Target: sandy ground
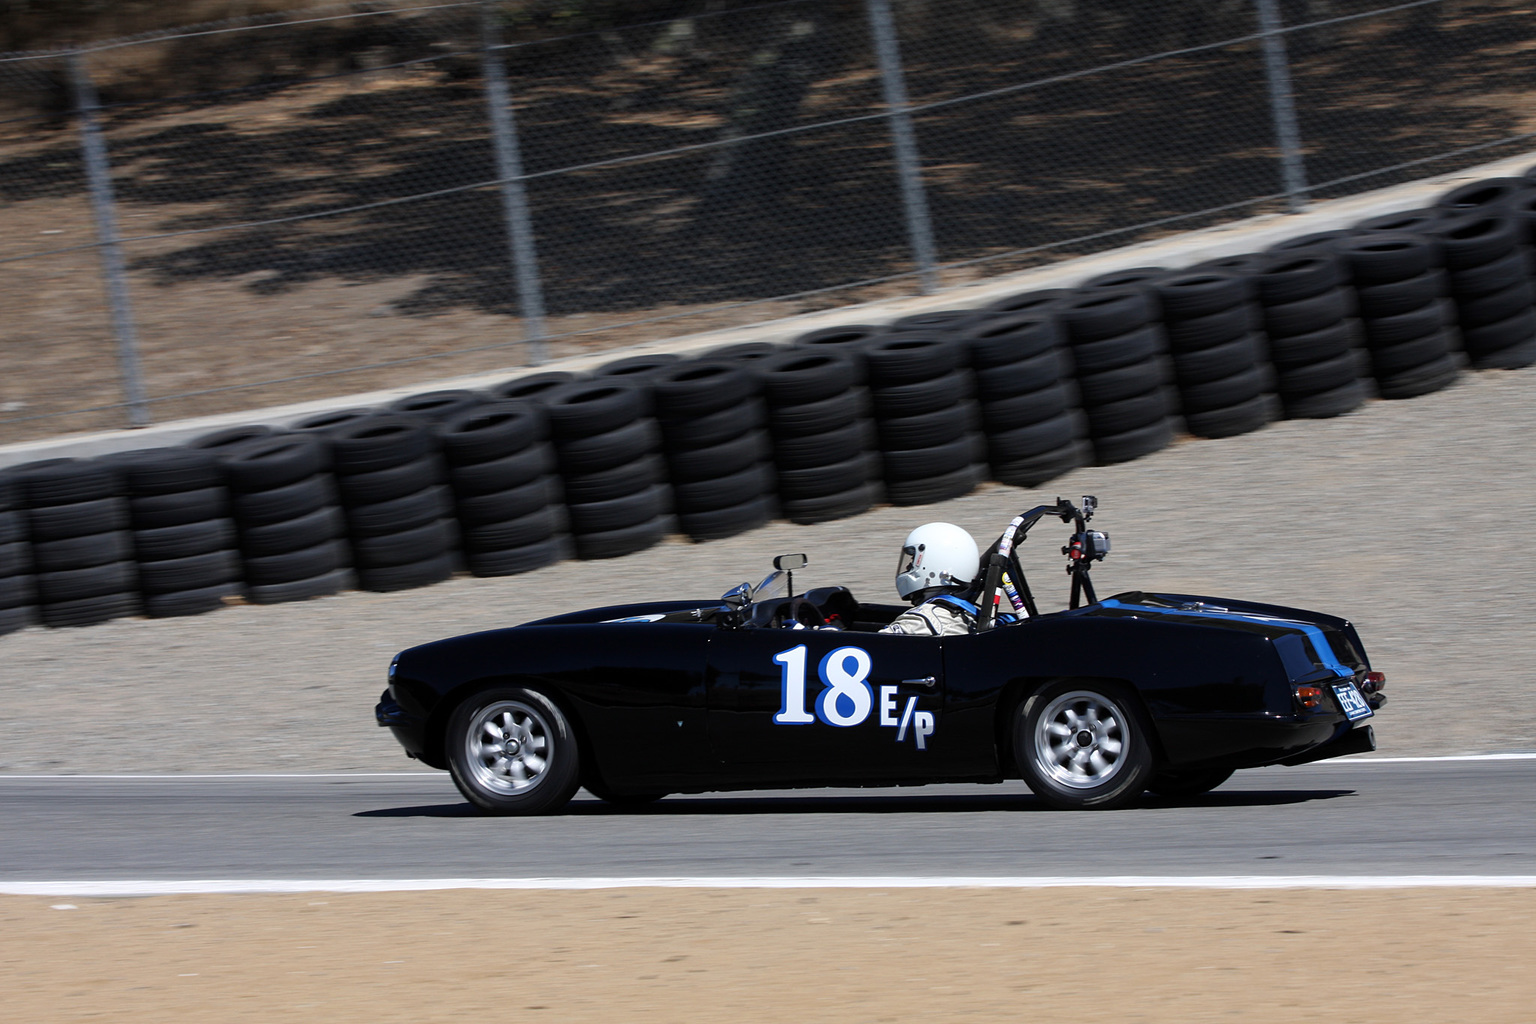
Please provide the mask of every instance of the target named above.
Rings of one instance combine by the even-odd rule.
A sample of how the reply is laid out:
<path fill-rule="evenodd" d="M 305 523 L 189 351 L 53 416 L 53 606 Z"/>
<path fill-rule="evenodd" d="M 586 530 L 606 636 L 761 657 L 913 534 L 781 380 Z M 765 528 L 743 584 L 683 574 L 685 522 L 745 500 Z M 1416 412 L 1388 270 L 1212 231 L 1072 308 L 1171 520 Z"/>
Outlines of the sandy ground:
<path fill-rule="evenodd" d="M 573 1022 L 795 1022 L 1076 1020 L 1182 1024 L 1236 1020 L 1283 1024 L 1530 1020 L 1536 984 L 1528 966 L 1536 955 L 1536 890 L 1170 891 L 1072 888 L 1051 890 L 831 890 L 527 892 L 169 897 L 130 899 L 0 898 L 0 981 L 15 1021 L 325 1021 L 331 1024 L 498 1019 Z"/>

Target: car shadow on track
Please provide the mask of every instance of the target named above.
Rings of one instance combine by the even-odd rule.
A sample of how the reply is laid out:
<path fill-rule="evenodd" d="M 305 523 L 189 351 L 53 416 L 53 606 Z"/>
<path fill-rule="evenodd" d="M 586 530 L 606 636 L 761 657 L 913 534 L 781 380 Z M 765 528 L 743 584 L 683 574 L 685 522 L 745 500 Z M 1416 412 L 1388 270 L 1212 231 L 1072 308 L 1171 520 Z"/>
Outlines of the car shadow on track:
<path fill-rule="evenodd" d="M 573 800 L 554 817 L 655 816 L 722 816 L 776 814 L 934 814 L 1020 812 L 1061 813 L 1030 794 L 844 796 L 772 795 L 755 794 L 735 796 L 675 796 L 643 805 L 614 805 L 586 795 Z M 1335 799 L 1355 794 L 1353 789 L 1311 789 L 1216 792 L 1190 798 L 1172 799 L 1148 795 L 1127 812 L 1178 809 L 1279 806 Z M 462 803 L 380 808 L 356 812 L 353 817 L 372 818 L 427 817 L 444 818 L 481 818 L 472 804 Z"/>

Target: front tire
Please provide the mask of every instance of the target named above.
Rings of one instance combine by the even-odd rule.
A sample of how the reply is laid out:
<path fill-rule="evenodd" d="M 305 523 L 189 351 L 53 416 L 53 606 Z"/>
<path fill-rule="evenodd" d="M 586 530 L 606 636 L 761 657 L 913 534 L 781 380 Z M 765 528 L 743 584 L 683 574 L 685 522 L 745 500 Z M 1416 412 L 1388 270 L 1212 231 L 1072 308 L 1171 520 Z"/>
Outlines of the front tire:
<path fill-rule="evenodd" d="M 499 815 L 529 815 L 549 813 L 565 805 L 579 786 L 578 747 L 570 723 L 554 703 L 537 691 L 515 687 L 503 687 L 476 693 L 455 709 L 449 720 L 445 743 L 450 772 L 460 792 L 482 812 Z"/>
<path fill-rule="evenodd" d="M 1013 732 L 1014 753 L 1024 780 L 1041 799 L 1057 809 L 1114 809 L 1131 803 L 1143 793 L 1152 775 L 1155 762 L 1149 724 L 1133 696 L 1119 687 L 1098 683 L 1059 683 L 1047 687 L 1024 703 L 1016 713 Z"/>

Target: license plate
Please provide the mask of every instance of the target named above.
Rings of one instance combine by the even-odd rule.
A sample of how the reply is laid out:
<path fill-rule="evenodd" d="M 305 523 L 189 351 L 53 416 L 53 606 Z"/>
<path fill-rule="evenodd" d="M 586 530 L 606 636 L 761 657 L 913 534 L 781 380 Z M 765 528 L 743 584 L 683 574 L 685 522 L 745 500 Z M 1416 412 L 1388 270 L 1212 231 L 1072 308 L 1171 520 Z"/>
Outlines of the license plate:
<path fill-rule="evenodd" d="M 1349 722 L 1372 716 L 1373 712 L 1366 700 L 1357 687 L 1353 682 L 1335 683 L 1332 687 L 1341 709 Z"/>

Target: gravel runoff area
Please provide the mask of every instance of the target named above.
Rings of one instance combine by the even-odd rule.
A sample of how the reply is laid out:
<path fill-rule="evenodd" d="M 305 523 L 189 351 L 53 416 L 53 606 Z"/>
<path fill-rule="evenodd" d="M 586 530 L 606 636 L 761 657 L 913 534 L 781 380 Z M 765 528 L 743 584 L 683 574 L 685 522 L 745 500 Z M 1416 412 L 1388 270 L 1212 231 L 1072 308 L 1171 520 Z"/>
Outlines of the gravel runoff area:
<path fill-rule="evenodd" d="M 1536 750 L 1536 632 L 1530 625 L 1536 561 L 1536 368 L 1470 374 L 1451 389 L 1404 402 L 1376 401 L 1339 420 L 1285 421 L 1237 439 L 1183 441 L 1151 457 L 1112 467 L 1080 469 L 1034 492 L 995 484 L 940 506 L 877 509 L 849 520 L 807 527 L 779 523 L 727 540 L 698 545 L 678 538 L 620 560 L 564 563 L 514 578 L 460 578 L 433 587 L 389 594 L 354 592 L 291 605 L 230 607 L 198 618 L 121 620 L 84 629 L 30 629 L 0 638 L 5 713 L 0 722 L 0 773 L 93 773 L 408 770 L 413 766 L 371 716 L 391 655 L 403 647 L 462 632 L 498 627 L 583 607 L 632 600 L 718 595 L 739 581 L 759 578 L 775 553 L 805 551 L 811 560 L 797 587 L 843 583 L 869 599 L 894 600 L 892 577 L 900 541 L 911 527 L 934 519 L 952 520 L 986 542 L 1019 510 L 1066 495 L 1096 494 L 1115 550 L 1094 572 L 1101 595 L 1147 588 L 1262 600 L 1344 614 L 1356 622 L 1375 666 L 1387 673 L 1390 702 L 1376 721 L 1381 756 Z M 1060 528 L 1044 522 L 1022 554 L 1044 606 L 1066 601 Z"/>

